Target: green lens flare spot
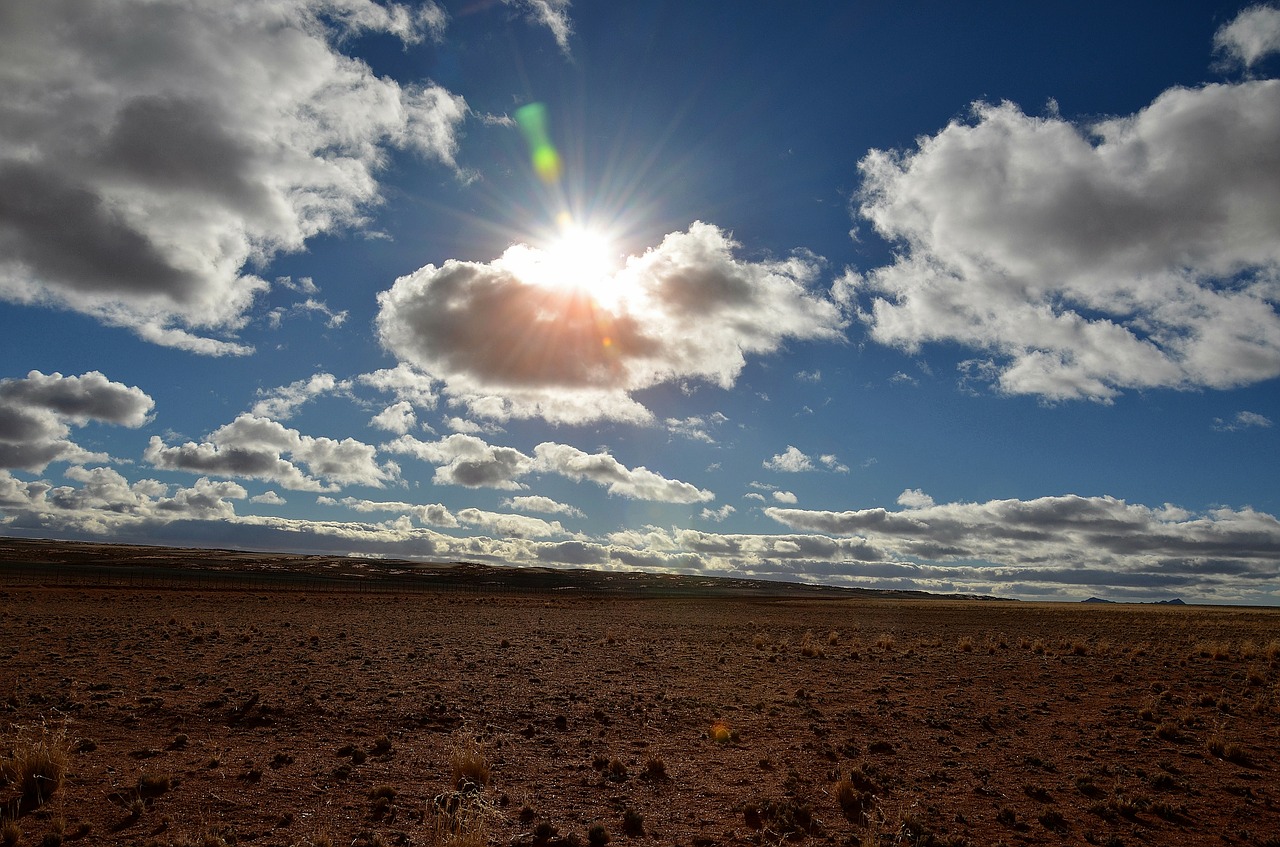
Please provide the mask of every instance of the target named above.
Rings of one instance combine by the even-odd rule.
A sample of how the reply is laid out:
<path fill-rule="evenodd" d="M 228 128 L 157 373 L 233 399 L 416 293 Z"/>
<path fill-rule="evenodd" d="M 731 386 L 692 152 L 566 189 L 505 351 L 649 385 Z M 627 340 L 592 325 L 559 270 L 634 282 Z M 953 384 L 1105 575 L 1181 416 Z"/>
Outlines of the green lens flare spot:
<path fill-rule="evenodd" d="M 528 103 L 515 111 L 514 118 L 528 146 L 534 170 L 543 181 L 551 183 L 558 181 L 562 171 L 561 157 L 551 141 L 548 129 L 547 109 L 543 103 Z"/>

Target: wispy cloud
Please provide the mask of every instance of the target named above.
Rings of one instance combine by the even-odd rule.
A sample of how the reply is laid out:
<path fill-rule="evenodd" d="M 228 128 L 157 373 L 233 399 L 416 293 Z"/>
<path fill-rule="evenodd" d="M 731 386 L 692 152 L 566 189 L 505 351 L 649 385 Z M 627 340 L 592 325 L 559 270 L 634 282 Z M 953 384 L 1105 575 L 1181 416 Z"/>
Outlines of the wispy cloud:
<path fill-rule="evenodd" d="M 1270 5 L 1259 4 L 1247 8 L 1228 24 L 1219 29 L 1214 38 L 1214 48 L 1230 60 L 1248 68 L 1267 56 L 1280 52 L 1280 10 Z"/>
<path fill-rule="evenodd" d="M 1272 420 L 1263 415 L 1249 411 L 1239 411 L 1231 419 L 1215 418 L 1213 428 L 1218 431 L 1231 432 L 1251 428 L 1270 428 L 1273 424 Z"/>

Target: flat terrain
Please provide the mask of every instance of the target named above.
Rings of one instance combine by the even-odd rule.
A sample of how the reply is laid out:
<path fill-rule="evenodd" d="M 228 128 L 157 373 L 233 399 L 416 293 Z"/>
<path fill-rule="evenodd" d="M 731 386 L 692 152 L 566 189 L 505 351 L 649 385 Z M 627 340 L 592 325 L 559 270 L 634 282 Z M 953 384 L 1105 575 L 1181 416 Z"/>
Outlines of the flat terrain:
<path fill-rule="evenodd" d="M 363 593 L 342 591 L 41 587 L 0 583 L 0 750 L 11 762 L 41 740 L 70 751 L 63 784 L 37 807 L 12 776 L 0 788 L 0 813 L 18 844 L 417 845 L 438 842 L 441 825 L 471 811 L 464 832 L 494 845 L 586 842 L 592 826 L 602 826 L 615 844 L 1064 844 L 1280 844 L 1280 615 L 1270 610 L 1150 606 L 1075 606 L 907 599 L 581 598 L 553 593 Z M 482 756 L 489 772 L 469 771 L 482 788 L 452 782 L 469 757 Z"/>

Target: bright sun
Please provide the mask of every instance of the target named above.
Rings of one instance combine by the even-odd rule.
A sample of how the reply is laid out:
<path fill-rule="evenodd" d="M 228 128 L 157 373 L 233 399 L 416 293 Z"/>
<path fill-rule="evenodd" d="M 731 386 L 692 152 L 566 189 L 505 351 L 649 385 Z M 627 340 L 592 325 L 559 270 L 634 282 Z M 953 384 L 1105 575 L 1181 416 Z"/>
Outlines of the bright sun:
<path fill-rule="evenodd" d="M 603 305 L 616 297 L 615 280 L 619 257 L 617 248 L 609 237 L 601 231 L 562 220 L 555 236 L 536 247 L 520 245 L 510 248 L 503 258 L 505 264 L 518 276 L 527 282 L 543 286 L 587 293 Z"/>

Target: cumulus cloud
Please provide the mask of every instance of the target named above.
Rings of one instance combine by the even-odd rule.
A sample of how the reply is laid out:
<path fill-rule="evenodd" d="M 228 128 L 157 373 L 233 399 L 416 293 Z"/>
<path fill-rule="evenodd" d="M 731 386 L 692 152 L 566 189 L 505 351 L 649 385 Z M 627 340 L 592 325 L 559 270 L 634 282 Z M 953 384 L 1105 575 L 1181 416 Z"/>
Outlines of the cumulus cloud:
<path fill-rule="evenodd" d="M 573 517 L 582 518 L 586 515 L 577 507 L 559 502 L 551 498 L 539 495 L 509 497 L 502 502 L 504 506 L 524 511 L 530 511 L 548 514 L 562 514 Z"/>
<path fill-rule="evenodd" d="M 1213 428 L 1218 431 L 1231 432 L 1249 428 L 1270 428 L 1273 424 L 1271 419 L 1263 415 L 1249 411 L 1240 411 L 1233 417 L 1229 419 L 1215 418 Z"/>
<path fill-rule="evenodd" d="M 403 435 L 418 424 L 413 405 L 406 401 L 400 401 L 388 406 L 370 420 L 370 425 L 380 429 Z"/>
<path fill-rule="evenodd" d="M 413 407 L 421 409 L 435 409 L 438 399 L 433 387 L 434 379 L 409 365 L 402 363 L 393 368 L 383 369 L 356 377 L 356 382 L 393 395 L 397 400 L 410 403 Z"/>
<path fill-rule="evenodd" d="M 899 496 L 896 502 L 905 508 L 910 509 L 920 509 L 934 506 L 935 502 L 932 497 L 927 494 L 920 489 L 906 489 Z"/>
<path fill-rule="evenodd" d="M 298 380 L 288 385 L 266 390 L 259 389 L 258 393 L 261 399 L 255 403 L 251 410 L 253 415 L 281 420 L 287 420 L 295 413 L 298 407 L 319 396 L 348 392 L 351 383 L 347 381 L 340 382 L 330 373 L 318 373 L 307 379 Z"/>
<path fill-rule="evenodd" d="M 775 471 L 795 473 L 813 470 L 815 466 L 810 458 L 796 447 L 789 445 L 783 453 L 774 456 L 763 463 L 764 468 Z"/>
<path fill-rule="evenodd" d="M 701 519 L 717 522 L 722 522 L 732 515 L 736 510 L 732 505 L 726 504 L 718 509 L 704 508 L 700 514 Z"/>
<path fill-rule="evenodd" d="M 628 468 L 606 452 L 590 454 L 569 445 L 547 442 L 536 445 L 533 457 L 512 448 L 494 446 L 473 435 L 454 434 L 436 442 L 424 442 L 407 435 L 382 446 L 387 451 L 414 456 L 436 465 L 435 483 L 514 490 L 526 488 L 518 479 L 530 473 L 553 473 L 575 481 L 587 480 L 606 487 L 610 494 L 633 499 L 677 503 L 695 503 L 714 499 L 714 494 L 688 483 L 669 479 L 644 467 Z"/>
<path fill-rule="evenodd" d="M 1272 6 L 1259 4 L 1245 9 L 1232 21 L 1218 30 L 1214 38 L 1214 48 L 1229 59 L 1247 68 L 1267 56 L 1280 52 L 1280 10 Z"/>
<path fill-rule="evenodd" d="M 379 296 L 378 333 L 383 346 L 401 360 L 440 381 L 451 401 L 466 406 L 473 415 L 498 420 L 539 417 L 562 424 L 603 419 L 650 424 L 654 415 L 631 395 L 654 385 L 701 379 L 729 389 L 751 355 L 773 353 L 789 340 L 842 339 L 845 323 L 838 305 L 811 289 L 822 263 L 807 255 L 780 261 L 745 261 L 734 257 L 738 245 L 718 227 L 698 222 L 684 232 L 673 233 L 644 255 L 630 257 L 609 282 L 606 296 L 548 282 L 543 251 L 519 244 L 488 264 L 447 260 L 440 268 L 430 265 L 402 278 Z"/>
<path fill-rule="evenodd" d="M 1025 501 L 1011 500 L 914 506 L 903 512 L 872 509 L 837 512 L 766 507 L 765 514 L 793 529 L 859 537 L 894 557 L 937 562 L 973 560 L 990 563 L 1007 577 L 1014 572 L 1024 581 L 1151 585 L 1196 581 L 1213 573 L 1246 581 L 1274 580 L 1280 573 L 1280 522 L 1273 516 L 1250 509 L 1217 509 L 1198 515 L 1170 506 L 1153 508 L 1108 497 L 1057 496 Z M 1065 572 L 1076 569 L 1074 578 Z"/>
<path fill-rule="evenodd" d="M 190 488 L 179 487 L 170 494 L 173 487 L 148 478 L 132 484 L 112 468 L 72 466 L 63 474 L 80 486 L 54 486 L 47 482 L 25 482 L 15 479 L 6 471 L 0 471 L 0 525 L 22 529 L 26 528 L 101 535 L 132 528 L 157 525 L 179 520 L 221 521 L 234 517 L 234 505 L 228 501 L 247 498 L 246 490 L 237 483 L 201 478 Z"/>
<path fill-rule="evenodd" d="M 382 488 L 388 482 L 398 479 L 398 469 L 391 463 L 377 465 L 375 447 L 350 438 L 339 440 L 304 435 L 273 420 L 249 414 L 244 414 L 213 432 L 203 441 L 168 447 L 159 436 L 152 436 L 144 454 L 144 459 L 157 468 L 265 480 L 289 489 L 308 491 L 335 491 L 352 484 Z M 310 472 L 304 472 L 299 463 Z"/>
<path fill-rule="evenodd" d="M 288 501 L 273 490 L 269 490 L 261 494 L 250 497 L 250 502 L 266 505 L 285 505 Z"/>
<path fill-rule="evenodd" d="M 244 0 L 211 4 L 194 0 L 109 0 L 87 4 L 66 0 L 10 0 L 0 30 L 0 284 L 0 298 L 18 303 L 60 305 L 130 329 L 151 342 L 214 355 L 249 353 L 234 337 L 252 304 L 270 285 L 251 271 L 282 251 L 297 251 L 313 235 L 363 223 L 365 210 L 381 199 L 376 175 L 391 148 L 407 148 L 452 166 L 458 126 L 467 113 L 464 101 L 435 85 L 401 86 L 339 51 L 344 38 L 384 31 L 412 43 L 436 29 L 444 18 L 430 2 L 417 10 L 363 0 L 288 0 L 267 4 Z"/>
<path fill-rule="evenodd" d="M 896 262 L 863 275 L 850 271 L 836 286 L 838 296 L 858 308 L 874 340 L 914 352 L 927 342 L 955 342 L 986 353 L 973 372 L 989 375 L 1003 392 L 1061 400 L 1080 398 L 1107 402 L 1127 388 L 1228 388 L 1280 376 L 1280 151 L 1280 79 L 1168 89 L 1138 113 L 1079 126 L 1057 116 L 1028 116 L 1012 103 L 974 105 L 970 119 L 955 121 L 912 151 L 873 150 L 859 163 L 863 179 L 857 210 L 899 250 Z"/>
<path fill-rule="evenodd" d="M 341 505 L 358 512 L 395 512 L 413 517 L 421 524 L 443 527 L 458 527 L 458 521 L 448 508 L 441 504 L 415 504 L 399 501 L 376 501 L 346 497 L 337 501 L 327 498 L 316 498 L 324 503 Z"/>
<path fill-rule="evenodd" d="M 793 492 L 780 490 L 772 492 L 772 496 L 775 501 L 786 504 L 794 504 L 798 502 L 797 496 Z"/>
<path fill-rule="evenodd" d="M 154 407 L 154 400 L 140 389 L 113 382 L 95 370 L 79 376 L 64 376 L 57 372 L 47 375 L 32 369 L 25 378 L 0 379 L 0 467 L 19 469 L 40 473 L 53 461 L 81 463 L 106 461 L 105 454 L 85 450 L 70 439 L 70 426 L 84 426 L 95 421 L 137 428 L 147 422 Z"/>
<path fill-rule="evenodd" d="M 837 473 L 845 473 L 849 472 L 850 468 L 841 462 L 835 454 L 824 454 L 819 456 L 819 461 L 827 468 L 831 471 Z"/>
<path fill-rule="evenodd" d="M 607 488 L 609 494 L 632 499 L 685 504 L 710 501 L 715 498 L 713 493 L 685 482 L 669 479 L 644 467 L 628 468 L 607 453 L 590 454 L 568 445 L 545 442 L 536 447 L 534 453 L 540 470 L 553 472 L 575 481 L 586 479 Z"/>
<path fill-rule="evenodd" d="M 235 515 L 230 501 L 245 497 L 239 484 L 204 480 L 170 495 L 171 487 L 150 479 L 130 485 L 115 470 L 76 468 L 67 475 L 80 486 L 54 486 L 47 481 L 25 482 L 0 470 L 0 520 L 7 532 L 105 535 L 141 526 L 154 540 L 166 525 L 182 525 L 182 538 L 226 539 L 230 531 L 242 545 L 273 549 L 349 552 L 449 561 L 464 560 L 759 577 L 862 587 L 991 593 L 1035 598 L 1081 599 L 1094 593 L 1142 600 L 1179 595 L 1189 600 L 1274 603 L 1280 571 L 1280 520 L 1251 509 L 1216 509 L 1198 515 L 1169 505 L 1153 508 L 1104 497 L 1064 497 L 934 505 L 897 512 L 876 509 L 835 513 L 771 507 L 765 512 L 799 532 L 767 535 L 725 534 L 648 526 L 613 533 L 602 539 L 538 540 L 564 534 L 558 523 L 464 509 L 453 520 L 497 534 L 450 537 L 430 527 L 451 525 L 443 506 L 319 497 L 318 502 L 364 512 L 389 512 L 395 517 L 379 523 Z"/>
<path fill-rule="evenodd" d="M 476 436 L 459 433 L 448 436 L 437 442 L 424 442 L 411 436 L 403 436 L 383 446 L 389 452 L 413 456 L 437 466 L 433 481 L 440 485 L 459 485 L 471 488 L 483 487 L 510 490 L 518 490 L 526 487 L 516 480 L 534 470 L 534 459 L 512 448 L 492 446 Z"/>

